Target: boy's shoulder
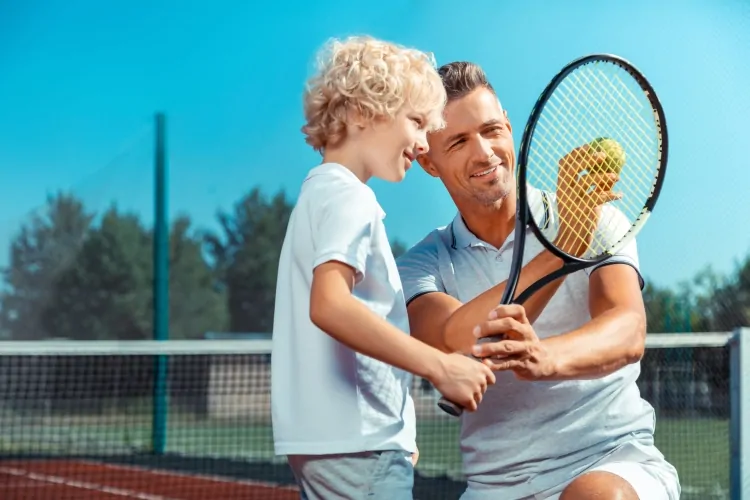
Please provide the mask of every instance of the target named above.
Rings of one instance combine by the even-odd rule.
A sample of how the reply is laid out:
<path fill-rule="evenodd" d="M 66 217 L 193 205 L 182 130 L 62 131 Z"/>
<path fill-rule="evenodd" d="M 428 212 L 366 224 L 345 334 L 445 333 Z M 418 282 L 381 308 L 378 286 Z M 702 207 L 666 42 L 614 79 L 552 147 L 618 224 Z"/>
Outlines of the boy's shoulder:
<path fill-rule="evenodd" d="M 324 221 L 338 227 L 345 234 L 344 226 L 350 228 L 367 224 L 382 224 L 385 217 L 385 213 L 378 201 L 374 192 L 371 188 L 359 180 L 351 171 L 340 165 L 329 163 L 316 166 L 311 169 L 303 182 L 295 208 L 301 213 L 306 214 L 305 219 L 311 222 Z"/>

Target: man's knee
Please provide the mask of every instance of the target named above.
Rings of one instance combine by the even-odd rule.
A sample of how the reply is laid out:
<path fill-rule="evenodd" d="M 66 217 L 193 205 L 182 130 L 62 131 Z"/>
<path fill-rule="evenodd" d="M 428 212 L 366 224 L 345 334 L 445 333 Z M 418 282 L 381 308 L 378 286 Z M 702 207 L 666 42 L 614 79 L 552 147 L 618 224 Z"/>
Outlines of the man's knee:
<path fill-rule="evenodd" d="M 615 474 L 603 471 L 594 471 L 582 475 L 570 483 L 563 491 L 559 500 L 640 500 L 634 488 L 626 480 Z"/>

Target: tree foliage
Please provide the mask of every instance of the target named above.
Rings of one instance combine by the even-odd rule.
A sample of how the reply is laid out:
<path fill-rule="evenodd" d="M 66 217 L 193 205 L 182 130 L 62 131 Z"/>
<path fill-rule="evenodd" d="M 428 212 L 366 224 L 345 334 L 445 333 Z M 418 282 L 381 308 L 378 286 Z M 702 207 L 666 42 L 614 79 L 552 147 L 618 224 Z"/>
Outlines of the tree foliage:
<path fill-rule="evenodd" d="M 49 196 L 44 207 L 24 220 L 10 245 L 8 266 L 2 270 L 3 286 L 0 290 L 0 338 L 31 340 L 53 338 L 87 339 L 151 339 L 153 326 L 153 229 L 144 224 L 137 214 L 124 212 L 113 205 L 99 214 L 86 208 L 83 202 L 67 192 Z M 207 331 L 270 332 L 272 328 L 278 258 L 294 203 L 281 191 L 269 197 L 256 187 L 243 196 L 230 210 L 216 213 L 217 231 L 195 229 L 189 217 L 180 216 L 171 221 L 169 239 L 170 293 L 170 338 L 201 338 Z M 750 253 L 729 276 L 720 276 L 709 267 L 673 289 L 647 284 L 643 292 L 647 310 L 649 331 L 663 333 L 711 331 L 727 331 L 750 322 Z M 396 239 L 391 246 L 396 257 L 406 251 L 406 245 Z"/>
<path fill-rule="evenodd" d="M 137 214 L 124 212 L 114 205 L 99 213 L 87 210 L 83 202 L 71 194 L 61 193 L 49 197 L 43 211 L 31 215 L 19 228 L 10 246 L 10 261 L 2 273 L 5 285 L 0 291 L 0 337 L 22 340 L 61 338 L 87 340 L 130 339 L 150 339 L 153 334 L 154 267 L 153 262 L 153 229 L 144 224 Z M 195 229 L 189 217 L 178 217 L 170 222 L 169 252 L 170 338 L 201 338 L 208 332 L 270 332 L 272 328 L 278 258 L 293 205 L 283 191 L 268 197 L 258 188 L 248 192 L 229 210 L 216 214 L 217 231 Z M 403 243 L 394 240 L 392 247 L 396 256 L 407 250 Z"/>

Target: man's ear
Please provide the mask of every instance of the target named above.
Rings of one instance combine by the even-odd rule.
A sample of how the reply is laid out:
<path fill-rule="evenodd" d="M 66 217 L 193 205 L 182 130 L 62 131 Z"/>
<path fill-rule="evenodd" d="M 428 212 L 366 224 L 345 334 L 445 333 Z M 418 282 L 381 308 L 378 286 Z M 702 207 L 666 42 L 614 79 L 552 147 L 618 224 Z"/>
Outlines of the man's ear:
<path fill-rule="evenodd" d="M 418 155 L 416 159 L 417 161 L 426 173 L 434 177 L 439 177 L 439 174 L 434 164 L 429 157 L 428 154 L 424 154 Z"/>

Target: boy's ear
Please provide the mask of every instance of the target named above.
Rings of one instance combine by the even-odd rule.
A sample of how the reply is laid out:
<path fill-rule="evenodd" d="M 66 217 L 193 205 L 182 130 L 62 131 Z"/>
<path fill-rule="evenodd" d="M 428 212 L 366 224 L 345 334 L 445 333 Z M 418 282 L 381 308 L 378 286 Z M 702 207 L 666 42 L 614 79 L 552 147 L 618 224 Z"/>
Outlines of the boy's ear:
<path fill-rule="evenodd" d="M 348 108 L 346 112 L 346 119 L 349 126 L 357 131 L 365 130 L 366 126 L 366 121 L 359 110 L 355 108 Z"/>
<path fill-rule="evenodd" d="M 426 173 L 434 177 L 439 177 L 439 174 L 434 164 L 429 157 L 428 154 L 422 154 L 417 156 L 416 160 Z"/>

